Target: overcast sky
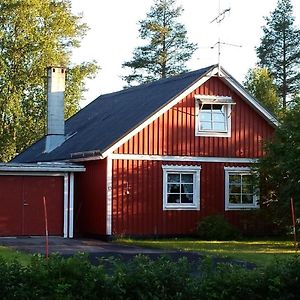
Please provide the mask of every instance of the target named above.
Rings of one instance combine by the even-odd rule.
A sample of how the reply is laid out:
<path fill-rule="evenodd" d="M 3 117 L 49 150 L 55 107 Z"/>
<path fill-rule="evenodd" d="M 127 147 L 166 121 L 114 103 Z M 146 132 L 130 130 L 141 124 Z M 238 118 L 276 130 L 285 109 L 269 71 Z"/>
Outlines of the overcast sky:
<path fill-rule="evenodd" d="M 257 61 L 254 47 L 259 45 L 262 34 L 262 27 L 265 23 L 263 17 L 268 15 L 275 9 L 277 0 L 220 0 L 221 12 L 230 7 L 230 11 L 220 25 L 220 30 L 216 22 L 210 23 L 218 14 L 219 0 L 177 0 L 177 4 L 183 7 L 184 11 L 179 21 L 186 26 L 189 41 L 197 43 L 199 47 L 188 64 L 189 69 L 194 70 L 218 63 L 217 47 L 210 49 L 218 40 L 219 30 L 222 43 L 237 45 L 236 46 L 224 45 L 221 52 L 221 65 L 238 80 L 242 82 L 249 68 L 253 67 Z M 72 0 L 72 9 L 75 14 L 83 12 L 83 21 L 89 25 L 90 29 L 83 40 L 80 48 L 75 50 L 73 56 L 74 63 L 96 60 L 101 68 L 96 78 L 87 82 L 88 91 L 85 95 L 86 101 L 82 102 L 83 106 L 101 94 L 121 90 L 125 84 L 119 76 L 125 75 L 125 71 L 121 67 L 122 63 L 131 59 L 134 47 L 141 45 L 138 36 L 138 21 L 144 19 L 154 0 Z M 300 0 L 292 0 L 297 27 L 300 27 Z"/>

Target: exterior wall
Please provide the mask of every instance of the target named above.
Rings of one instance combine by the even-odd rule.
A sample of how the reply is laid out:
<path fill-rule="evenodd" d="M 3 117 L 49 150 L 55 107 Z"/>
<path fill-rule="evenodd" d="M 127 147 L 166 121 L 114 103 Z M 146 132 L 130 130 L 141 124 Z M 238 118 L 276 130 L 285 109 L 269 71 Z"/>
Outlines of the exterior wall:
<path fill-rule="evenodd" d="M 236 94 L 232 91 L 218 78 L 212 78 L 186 97 L 175 106 L 169 110 L 115 151 L 115 153 L 130 154 L 172 155 L 203 156 L 232 157 L 250 157 L 255 158 L 260 157 L 263 153 L 261 145 L 261 141 L 268 138 L 272 135 L 273 129 L 265 120 Z M 195 103 L 194 94 L 212 95 L 231 96 L 236 103 L 233 107 L 231 116 L 232 120 L 231 137 L 203 137 L 195 136 Z"/>
<path fill-rule="evenodd" d="M 224 211 L 224 192 L 225 188 L 224 177 L 224 167 L 240 166 L 247 166 L 243 164 L 215 163 L 198 163 L 182 162 L 133 160 L 113 160 L 113 210 L 112 235 L 158 235 L 193 234 L 200 219 L 206 216 L 216 214 L 223 214 L 230 222 L 244 230 L 245 230 L 243 222 L 238 211 Z M 200 195 L 200 210 L 163 210 L 163 178 L 162 165 L 196 165 L 201 166 Z"/>
<path fill-rule="evenodd" d="M 106 235 L 106 173 L 107 160 L 98 160 L 85 162 L 84 165 L 87 171 L 75 174 L 75 194 L 74 205 L 75 211 L 74 215 L 75 235 L 98 236 Z"/>
<path fill-rule="evenodd" d="M 63 235 L 63 209 L 64 181 L 62 176 L 22 176 L 12 175 L 0 176 L 0 200 L 1 204 L 0 221 L 0 236 L 45 235 L 45 224 L 43 198 L 45 195 L 46 200 L 48 220 L 48 229 L 49 235 Z"/>
<path fill-rule="evenodd" d="M 224 166 L 247 166 L 242 164 L 214 163 L 176 162 L 140 160 L 127 160 L 113 159 L 112 184 L 112 235 L 158 235 L 189 234 L 193 233 L 199 220 L 204 217 L 213 214 L 224 214 L 230 222 L 244 229 L 240 211 L 231 211 L 225 212 L 224 207 L 225 198 L 224 191 Z M 217 78 L 211 78 L 204 84 L 133 137 L 114 152 L 120 154 L 135 154 L 169 156 L 221 157 L 244 158 L 260 158 L 263 154 L 262 141 L 270 138 L 274 130 L 257 112 Z M 163 210 L 163 191 L 162 164 L 187 165 L 201 165 L 200 211 L 190 210 Z M 207 137 L 195 136 L 195 94 L 229 96 L 236 102 L 232 110 L 231 137 Z"/>

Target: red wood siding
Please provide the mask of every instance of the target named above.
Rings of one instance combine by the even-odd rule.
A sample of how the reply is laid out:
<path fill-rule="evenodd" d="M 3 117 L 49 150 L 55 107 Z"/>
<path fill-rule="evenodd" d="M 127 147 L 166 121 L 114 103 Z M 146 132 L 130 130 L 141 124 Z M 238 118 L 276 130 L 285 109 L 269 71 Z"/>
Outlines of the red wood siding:
<path fill-rule="evenodd" d="M 234 157 L 260 157 L 262 153 L 261 141 L 268 138 L 272 135 L 273 129 L 258 113 L 237 95 L 233 92 L 218 78 L 211 78 L 204 84 L 186 97 L 175 106 L 169 110 L 117 149 L 114 153 L 133 154 L 172 155 L 203 156 Z M 231 137 L 203 137 L 195 136 L 195 104 L 194 95 L 197 94 L 231 96 L 237 104 L 233 106 L 232 115 L 232 120 Z"/>
<path fill-rule="evenodd" d="M 50 235 L 63 235 L 63 191 L 64 187 L 63 182 L 63 177 L 25 176 L 0 176 L 0 201 L 1 205 L 0 216 L 0 236 L 25 235 L 45 235 L 45 225 L 43 201 L 43 196 L 46 197 L 48 220 L 48 229 Z"/>
<path fill-rule="evenodd" d="M 106 235 L 106 165 L 107 161 L 105 160 L 90 161 L 83 164 L 85 165 L 86 171 L 82 173 L 75 173 L 75 197 L 74 201 L 75 209 L 74 219 L 75 229 L 75 235 L 88 235 L 95 236 Z"/>
<path fill-rule="evenodd" d="M 113 160 L 113 214 L 112 233 L 116 235 L 156 235 L 189 234 L 193 233 L 199 220 L 206 216 L 214 214 L 224 214 L 229 221 L 237 226 L 243 228 L 242 220 L 238 211 L 224 211 L 225 200 L 224 166 L 244 166 L 240 164 L 176 162 L 137 160 Z M 212 78 L 134 136 L 115 151 L 115 153 L 130 154 L 181 156 L 257 158 L 263 155 L 262 140 L 270 138 L 274 130 L 272 126 L 265 120 L 251 107 L 218 78 Z M 163 211 L 163 191 L 162 164 L 187 165 L 201 165 L 201 174 L 200 203 L 201 211 L 175 210 Z M 195 136 L 195 94 L 231 96 L 236 103 L 232 110 L 231 137 L 209 137 Z"/>
<path fill-rule="evenodd" d="M 214 163 L 171 162 L 136 160 L 113 160 L 113 221 L 112 225 L 113 229 L 112 235 L 180 235 L 193 234 L 200 219 L 206 216 L 214 214 L 222 214 L 233 224 L 243 229 L 242 221 L 237 211 L 224 211 L 225 200 L 224 193 L 225 186 L 224 177 L 224 167 L 237 166 L 246 166 L 242 164 Z M 173 210 L 163 211 L 163 176 L 162 165 L 201 165 L 200 196 L 200 210 Z"/>

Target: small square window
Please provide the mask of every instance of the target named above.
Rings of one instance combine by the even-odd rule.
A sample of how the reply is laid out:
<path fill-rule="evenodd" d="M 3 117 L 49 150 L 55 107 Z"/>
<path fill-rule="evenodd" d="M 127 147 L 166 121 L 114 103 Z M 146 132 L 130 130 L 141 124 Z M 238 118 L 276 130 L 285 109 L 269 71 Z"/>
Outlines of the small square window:
<path fill-rule="evenodd" d="M 196 125 L 195 123 L 196 131 L 196 136 L 213 136 L 226 137 L 230 136 L 231 132 L 231 107 L 234 103 L 230 97 L 222 96 L 216 96 L 196 95 Z"/>
<path fill-rule="evenodd" d="M 226 167 L 225 170 L 225 210 L 250 209 L 259 207 L 258 202 L 259 198 L 259 194 L 258 190 L 255 185 L 254 176 L 250 171 L 250 169 L 248 168 Z"/>
<path fill-rule="evenodd" d="M 163 210 L 178 209 L 193 209 L 197 210 L 200 209 L 200 198 L 199 200 L 200 192 L 200 166 L 163 166 Z"/>

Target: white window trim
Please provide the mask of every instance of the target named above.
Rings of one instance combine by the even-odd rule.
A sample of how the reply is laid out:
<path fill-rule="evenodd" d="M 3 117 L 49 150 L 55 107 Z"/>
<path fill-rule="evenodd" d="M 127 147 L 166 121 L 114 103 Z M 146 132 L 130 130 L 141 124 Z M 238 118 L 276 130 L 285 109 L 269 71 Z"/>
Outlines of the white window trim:
<path fill-rule="evenodd" d="M 257 192 L 253 195 L 254 201 L 254 203 L 250 204 L 230 204 L 229 201 L 229 175 L 234 174 L 232 173 L 250 175 L 252 170 L 248 167 L 224 167 L 225 175 L 225 211 L 238 210 L 248 210 L 255 209 L 259 208 L 259 191 L 255 191 Z"/>
<path fill-rule="evenodd" d="M 195 95 L 195 135 L 197 136 L 218 137 L 231 137 L 231 117 L 232 107 L 235 103 L 233 102 L 231 97 L 225 96 L 220 96 L 200 95 Z M 227 118 L 227 129 L 226 131 L 200 130 L 199 129 L 199 118 L 200 106 L 203 104 L 224 104 L 225 106 L 225 111 Z"/>
<path fill-rule="evenodd" d="M 200 176 L 201 166 L 188 166 L 168 165 L 164 165 L 162 166 L 163 172 L 163 210 L 200 210 Z M 167 201 L 167 176 L 169 172 L 185 172 L 194 173 L 193 196 L 194 201 L 193 204 L 184 205 L 182 204 L 168 204 Z"/>

